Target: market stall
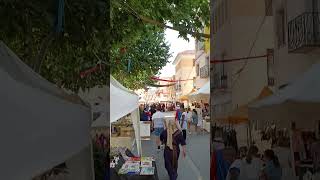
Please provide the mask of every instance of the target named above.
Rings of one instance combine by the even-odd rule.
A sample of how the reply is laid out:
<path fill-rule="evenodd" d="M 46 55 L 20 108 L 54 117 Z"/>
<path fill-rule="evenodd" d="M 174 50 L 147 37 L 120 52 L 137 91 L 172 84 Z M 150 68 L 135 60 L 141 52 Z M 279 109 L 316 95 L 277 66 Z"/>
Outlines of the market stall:
<path fill-rule="evenodd" d="M 319 91 L 320 93 L 320 64 L 315 64 L 305 73 L 293 82 L 277 92 L 273 95 L 255 103 L 249 106 L 249 119 L 257 122 L 259 128 L 263 128 L 269 124 L 273 124 L 278 129 L 290 129 L 290 142 L 292 154 L 292 164 L 295 169 L 296 175 L 302 178 L 307 170 L 313 173 L 320 172 L 319 144 L 320 146 L 319 129 L 320 124 L 319 122 L 320 96 Z"/>
<path fill-rule="evenodd" d="M 81 100 L 78 96 L 69 94 L 43 78 L 20 60 L 4 43 L 0 42 L 0 82 L 2 85 L 0 89 L 0 111 L 2 123 L 0 127 L 0 141 L 2 142 L 0 150 L 0 167 L 1 171 L 0 175 L 0 179 L 9 180 L 9 179 L 20 180 L 31 179 L 46 172 L 60 164 L 65 164 L 69 172 L 69 179 L 88 180 L 93 178 L 90 149 L 90 134 L 91 116 L 90 107 Z"/>
<path fill-rule="evenodd" d="M 139 99 L 138 95 L 123 86 L 115 79 L 111 76 L 110 79 L 110 123 L 114 122 L 127 115 L 130 114 L 133 125 L 135 132 L 135 136 L 138 154 L 139 156 L 142 154 L 141 149 L 140 123 L 139 103 Z"/>

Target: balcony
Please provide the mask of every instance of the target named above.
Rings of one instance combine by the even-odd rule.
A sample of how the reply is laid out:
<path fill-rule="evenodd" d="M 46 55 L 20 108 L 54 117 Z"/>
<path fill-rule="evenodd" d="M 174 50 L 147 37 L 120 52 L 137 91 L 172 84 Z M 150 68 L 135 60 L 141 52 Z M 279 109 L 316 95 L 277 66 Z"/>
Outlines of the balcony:
<path fill-rule="evenodd" d="M 228 87 L 228 79 L 227 75 L 215 74 L 214 76 L 213 89 L 227 89 Z"/>
<path fill-rule="evenodd" d="M 292 53 L 307 53 L 311 51 L 313 51 L 319 48 L 320 46 L 320 24 L 319 17 L 320 13 L 311 13 L 307 12 L 305 13 L 304 13 L 292 20 L 288 22 L 288 51 Z"/>
<path fill-rule="evenodd" d="M 206 65 L 200 68 L 200 78 L 208 78 L 209 76 L 209 65 Z"/>

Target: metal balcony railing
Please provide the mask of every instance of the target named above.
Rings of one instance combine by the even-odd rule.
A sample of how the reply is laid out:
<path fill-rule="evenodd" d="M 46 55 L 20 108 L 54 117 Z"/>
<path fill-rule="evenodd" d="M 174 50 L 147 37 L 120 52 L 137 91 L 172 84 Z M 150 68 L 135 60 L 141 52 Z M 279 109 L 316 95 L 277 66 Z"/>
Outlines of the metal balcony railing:
<path fill-rule="evenodd" d="M 289 52 L 303 52 L 301 53 L 307 52 L 315 48 L 320 47 L 320 24 L 319 17 L 320 13 L 318 12 L 315 13 L 311 12 L 307 12 L 300 15 L 288 23 L 288 48 Z"/>
<path fill-rule="evenodd" d="M 216 74 L 214 75 L 213 84 L 213 89 L 227 89 L 228 87 L 228 79 L 227 75 Z"/>
<path fill-rule="evenodd" d="M 209 65 L 206 65 L 200 68 L 200 78 L 205 78 L 209 77 Z"/>

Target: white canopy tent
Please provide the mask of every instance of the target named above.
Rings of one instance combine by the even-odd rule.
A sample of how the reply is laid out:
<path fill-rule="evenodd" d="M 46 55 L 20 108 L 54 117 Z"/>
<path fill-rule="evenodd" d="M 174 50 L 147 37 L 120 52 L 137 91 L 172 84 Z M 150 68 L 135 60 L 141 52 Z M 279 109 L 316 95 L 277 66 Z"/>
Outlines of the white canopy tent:
<path fill-rule="evenodd" d="M 199 89 L 199 90 L 195 92 L 190 94 L 189 96 L 205 95 L 210 95 L 210 81 L 209 81 L 204 85 Z"/>
<path fill-rule="evenodd" d="M 0 140 L 2 143 L 0 150 L 0 167 L 1 171 L 0 175 L 0 179 L 13 180 L 23 180 L 30 179 L 59 164 L 67 161 L 90 146 L 90 133 L 91 115 L 90 108 L 82 103 L 80 99 L 75 96 L 69 95 L 34 72 L 17 57 L 4 43 L 0 42 L 0 82 L 2 85 L 0 89 L 0 111 L 2 123 L 0 127 Z M 92 171 L 91 167 L 86 167 L 87 171 Z M 87 175 L 82 179 L 90 179 Z M 84 166 L 91 166 L 90 162 Z M 83 172 L 88 175 L 89 172 Z"/>
<path fill-rule="evenodd" d="M 210 81 L 209 81 L 204 85 L 199 89 L 199 90 L 188 95 L 190 99 L 191 100 L 195 100 L 199 99 L 204 100 L 204 99 L 208 101 L 209 103 L 210 93 Z"/>
<path fill-rule="evenodd" d="M 253 119 L 257 121 L 263 121 L 259 124 L 266 124 L 267 121 L 272 122 L 282 127 L 286 127 L 290 126 L 290 122 L 296 122 L 297 126 L 306 128 L 310 127 L 314 127 L 316 121 L 320 120 L 318 115 L 320 104 L 320 63 L 314 65 L 305 73 L 301 76 L 295 81 L 283 89 L 264 99 L 250 105 L 249 106 L 249 116 L 251 115 L 250 119 Z"/>
<path fill-rule="evenodd" d="M 114 122 L 130 113 L 134 128 L 137 147 L 138 155 L 141 155 L 141 143 L 140 128 L 140 124 L 139 103 L 139 99 L 138 95 L 123 86 L 115 79 L 111 76 L 110 79 L 110 123 Z"/>

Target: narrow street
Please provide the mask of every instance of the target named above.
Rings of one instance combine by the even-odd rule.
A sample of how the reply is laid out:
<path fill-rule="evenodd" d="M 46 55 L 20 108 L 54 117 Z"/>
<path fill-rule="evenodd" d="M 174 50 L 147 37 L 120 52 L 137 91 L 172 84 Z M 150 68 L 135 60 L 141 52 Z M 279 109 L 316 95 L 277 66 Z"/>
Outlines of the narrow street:
<path fill-rule="evenodd" d="M 197 135 L 192 134 L 187 136 L 187 155 L 185 159 L 180 155 L 179 161 L 178 174 L 178 180 L 190 179 L 195 180 L 210 180 L 210 150 L 209 139 L 210 137 L 208 132 L 203 134 Z M 156 136 L 152 135 L 151 140 L 142 141 L 142 152 L 143 156 L 154 156 L 156 159 L 158 175 L 159 175 L 159 180 L 166 180 L 169 178 L 165 169 L 164 164 L 163 151 L 157 153 L 156 148 L 155 137 Z M 166 112 L 166 116 L 173 115 L 173 112 Z"/>

